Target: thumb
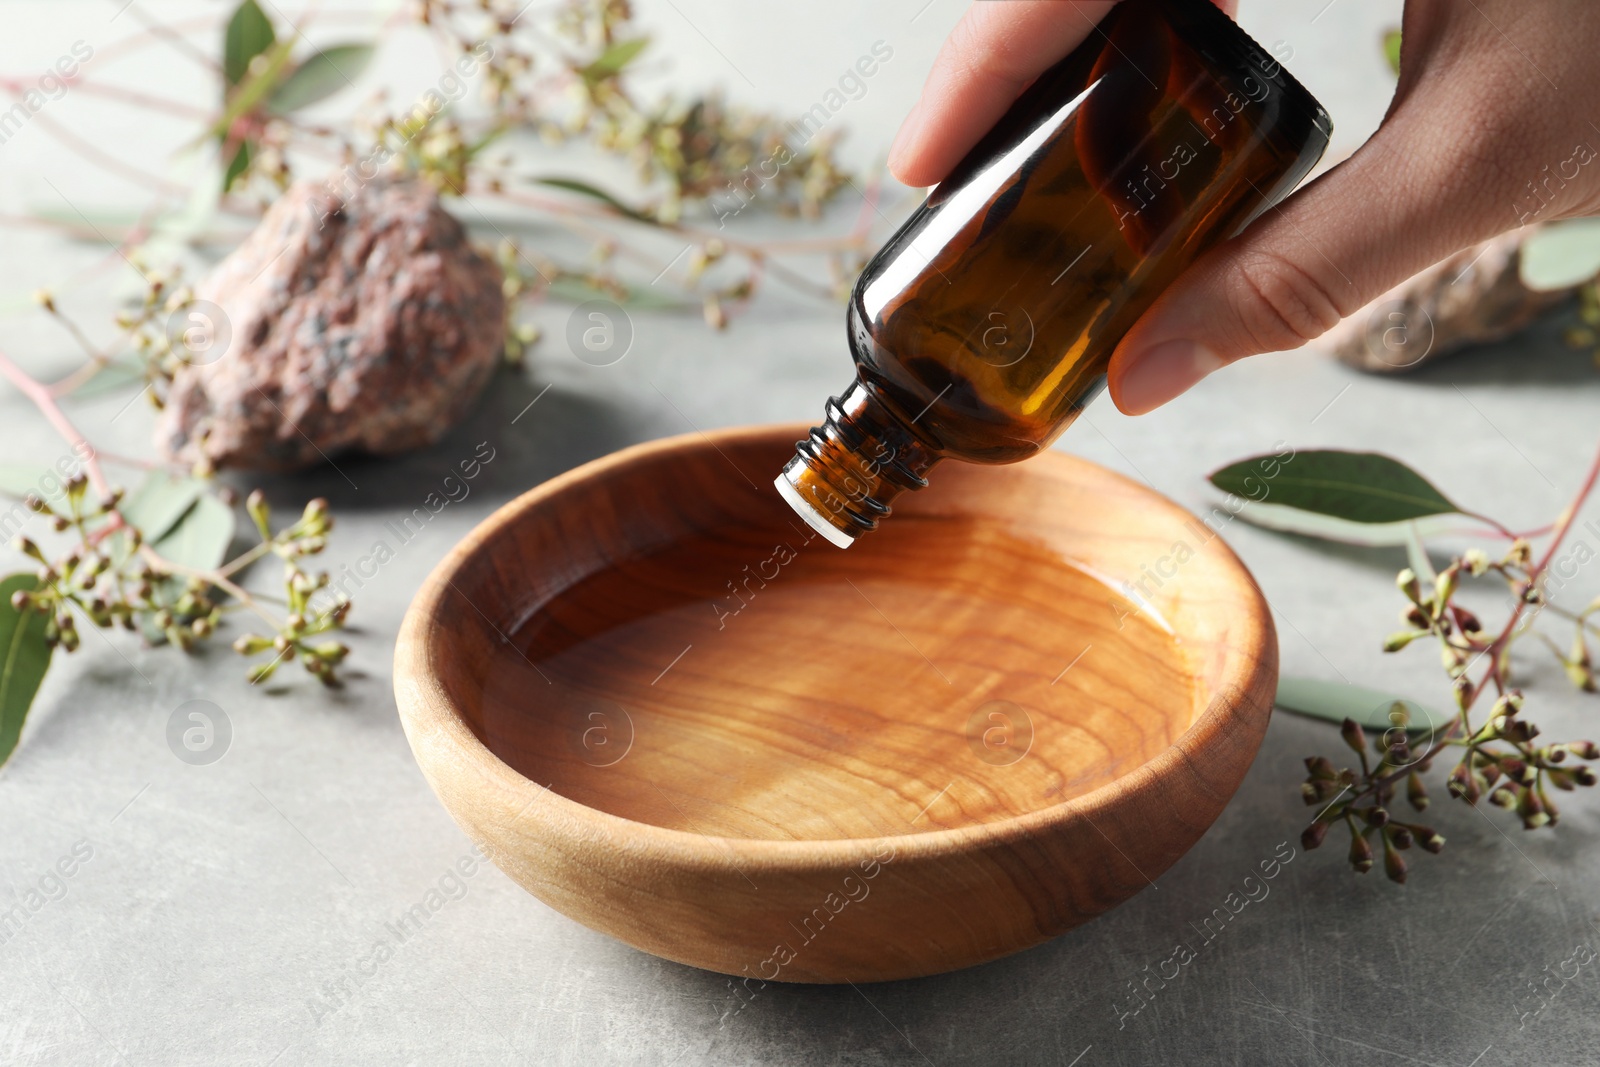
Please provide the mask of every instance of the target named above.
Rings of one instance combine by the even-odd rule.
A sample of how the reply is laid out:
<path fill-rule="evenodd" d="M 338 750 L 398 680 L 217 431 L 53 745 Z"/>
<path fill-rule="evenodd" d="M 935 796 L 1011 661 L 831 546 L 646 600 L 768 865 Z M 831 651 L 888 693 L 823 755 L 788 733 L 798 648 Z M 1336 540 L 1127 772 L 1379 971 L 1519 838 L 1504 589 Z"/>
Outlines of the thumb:
<path fill-rule="evenodd" d="M 1175 398 L 1213 371 L 1245 356 L 1298 348 L 1408 277 L 1456 252 L 1513 226 L 1512 195 L 1489 162 L 1475 163 L 1449 146 L 1462 133 L 1439 121 L 1438 109 L 1401 107 L 1355 155 L 1259 218 L 1241 234 L 1206 254 L 1182 274 L 1117 345 L 1108 374 L 1113 401 L 1126 414 L 1142 414 Z"/>

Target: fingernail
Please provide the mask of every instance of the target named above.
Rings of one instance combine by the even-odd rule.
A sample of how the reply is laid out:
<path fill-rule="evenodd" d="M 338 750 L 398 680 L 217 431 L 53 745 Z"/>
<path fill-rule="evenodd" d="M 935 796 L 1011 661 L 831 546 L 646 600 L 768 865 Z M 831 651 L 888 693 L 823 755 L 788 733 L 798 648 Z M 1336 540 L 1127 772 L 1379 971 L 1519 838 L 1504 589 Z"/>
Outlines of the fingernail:
<path fill-rule="evenodd" d="M 890 147 L 887 159 L 892 170 L 900 152 L 909 141 L 919 123 L 921 104 L 920 99 L 905 118 Z"/>
<path fill-rule="evenodd" d="M 1157 345 L 1134 356 L 1128 369 L 1124 372 L 1118 393 L 1119 407 L 1128 414 L 1143 414 L 1168 402 L 1192 387 L 1209 374 L 1225 365 L 1224 361 L 1205 346 L 1186 340 L 1171 340 Z"/>

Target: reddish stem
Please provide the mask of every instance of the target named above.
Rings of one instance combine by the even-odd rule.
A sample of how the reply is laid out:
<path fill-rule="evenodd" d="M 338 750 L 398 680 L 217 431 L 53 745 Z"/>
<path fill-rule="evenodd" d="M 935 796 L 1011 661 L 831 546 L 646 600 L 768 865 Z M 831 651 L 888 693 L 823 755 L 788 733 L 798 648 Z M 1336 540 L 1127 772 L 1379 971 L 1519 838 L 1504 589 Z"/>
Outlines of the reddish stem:
<path fill-rule="evenodd" d="M 83 456 L 84 465 L 91 482 L 102 497 L 110 497 L 111 490 L 92 447 L 84 436 L 69 420 L 48 388 L 27 374 L 4 354 L 0 352 L 0 372 L 39 409 L 74 450 Z"/>

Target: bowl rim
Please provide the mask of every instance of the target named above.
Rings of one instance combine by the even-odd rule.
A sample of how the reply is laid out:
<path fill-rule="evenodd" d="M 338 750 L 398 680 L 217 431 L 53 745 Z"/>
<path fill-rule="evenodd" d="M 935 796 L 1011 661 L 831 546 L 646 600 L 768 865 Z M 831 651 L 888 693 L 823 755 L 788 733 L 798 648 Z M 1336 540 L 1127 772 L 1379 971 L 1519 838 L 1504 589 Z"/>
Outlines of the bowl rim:
<path fill-rule="evenodd" d="M 641 850 L 681 868 L 723 869 L 733 860 L 764 870 L 815 868 L 820 864 L 851 865 L 887 840 L 893 843 L 897 864 L 901 858 L 939 858 L 1012 842 L 1080 817 L 1090 820 L 1135 790 L 1154 787 L 1191 760 L 1190 752 L 1207 750 L 1226 728 L 1245 728 L 1258 719 L 1262 733 L 1273 708 L 1270 697 L 1255 708 L 1248 697 L 1258 674 L 1276 669 L 1276 636 L 1270 608 L 1246 566 L 1220 537 L 1211 542 L 1219 552 L 1213 565 L 1233 571 L 1241 588 L 1254 594 L 1256 610 L 1242 614 L 1236 640 L 1227 643 L 1216 690 L 1233 689 L 1238 699 L 1209 700 L 1186 730 L 1155 755 L 1090 791 L 1038 809 L 991 822 L 864 837 L 784 839 L 721 836 L 660 826 L 584 805 L 526 777 L 506 763 L 478 737 L 437 679 L 428 622 L 450 588 L 465 597 L 453 580 L 486 542 L 569 488 L 622 467 L 693 449 L 716 449 L 789 436 L 802 439 L 810 424 L 782 423 L 694 431 L 635 444 L 587 462 L 548 479 L 500 506 L 457 543 L 429 573 L 408 607 L 395 645 L 394 687 L 400 718 L 415 757 L 426 773 L 439 752 L 423 753 L 423 746 L 449 745 L 456 762 L 468 762 L 521 804 L 511 823 L 522 819 L 542 796 L 556 806 L 540 818 L 559 837 Z M 1027 459 L 1026 464 L 1058 468 L 1085 465 L 1150 497 L 1152 504 L 1193 520 L 1192 514 L 1150 487 L 1086 459 L 1052 448 Z"/>

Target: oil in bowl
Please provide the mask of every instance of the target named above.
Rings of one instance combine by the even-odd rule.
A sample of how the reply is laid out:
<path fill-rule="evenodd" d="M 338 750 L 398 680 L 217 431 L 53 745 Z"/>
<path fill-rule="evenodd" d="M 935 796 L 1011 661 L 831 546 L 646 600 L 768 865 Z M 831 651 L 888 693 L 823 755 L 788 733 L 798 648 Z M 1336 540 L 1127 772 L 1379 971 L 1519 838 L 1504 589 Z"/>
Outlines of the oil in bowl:
<path fill-rule="evenodd" d="M 773 508 L 768 523 L 688 537 L 587 575 L 550 599 L 502 644 L 487 668 L 480 730 L 484 745 L 520 773 L 581 804 L 637 821 L 701 834 L 790 840 L 871 837 L 979 824 L 1022 815 L 1092 791 L 1168 748 L 1193 719 L 1194 694 L 1176 637 L 1156 618 L 1051 549 L 976 520 L 906 519 L 842 552 Z"/>

